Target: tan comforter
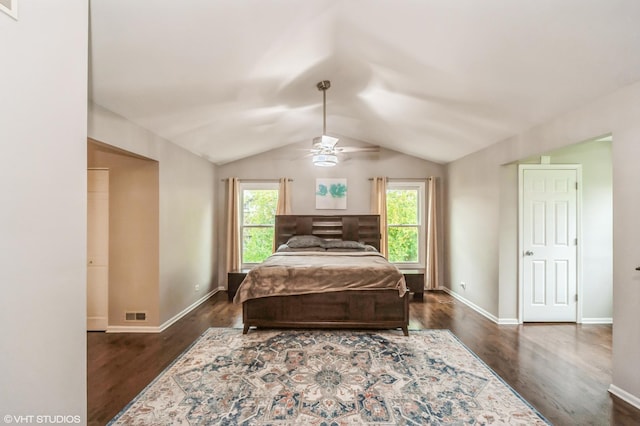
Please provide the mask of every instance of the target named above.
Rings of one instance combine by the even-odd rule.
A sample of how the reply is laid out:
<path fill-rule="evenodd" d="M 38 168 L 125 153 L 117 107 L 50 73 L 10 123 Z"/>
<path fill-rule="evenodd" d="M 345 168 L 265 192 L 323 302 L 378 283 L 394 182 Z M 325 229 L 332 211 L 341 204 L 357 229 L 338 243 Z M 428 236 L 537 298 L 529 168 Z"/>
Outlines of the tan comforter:
<path fill-rule="evenodd" d="M 374 290 L 397 289 L 401 298 L 407 290 L 404 277 L 395 265 L 391 264 L 378 252 L 279 252 L 272 255 L 259 265 L 250 270 L 240 286 L 234 299 L 234 303 L 241 303 L 249 299 L 280 295 L 279 296 L 352 290 Z"/>

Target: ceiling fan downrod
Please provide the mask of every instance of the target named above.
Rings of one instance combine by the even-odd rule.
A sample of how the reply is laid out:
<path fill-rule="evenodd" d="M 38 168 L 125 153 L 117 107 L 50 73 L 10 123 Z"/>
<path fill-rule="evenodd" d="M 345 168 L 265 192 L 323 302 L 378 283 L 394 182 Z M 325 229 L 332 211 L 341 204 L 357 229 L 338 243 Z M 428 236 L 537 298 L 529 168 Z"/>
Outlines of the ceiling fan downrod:
<path fill-rule="evenodd" d="M 318 82 L 317 85 L 318 90 L 322 91 L 323 93 L 323 135 L 326 135 L 326 91 L 330 88 L 331 84 L 329 80 L 325 80 Z"/>

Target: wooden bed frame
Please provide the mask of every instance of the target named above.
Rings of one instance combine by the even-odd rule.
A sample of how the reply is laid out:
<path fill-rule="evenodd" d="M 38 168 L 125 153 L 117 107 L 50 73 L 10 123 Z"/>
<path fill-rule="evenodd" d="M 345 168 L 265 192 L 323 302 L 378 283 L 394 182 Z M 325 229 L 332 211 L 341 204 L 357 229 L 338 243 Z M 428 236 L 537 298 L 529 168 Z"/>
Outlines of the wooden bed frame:
<path fill-rule="evenodd" d="M 289 296 L 274 296 L 248 300 L 243 303 L 243 334 L 247 333 L 250 327 L 287 328 L 299 328 L 380 329 L 401 328 L 404 334 L 408 336 L 409 304 L 409 292 L 399 298 L 397 290 L 366 290 L 361 291 L 341 291 L 326 293 Z M 275 232 L 276 246 L 286 243 L 289 238 L 295 235 L 314 235 L 324 238 L 334 238 L 363 242 L 379 249 L 380 241 L 379 215 L 314 216 L 310 215 L 276 215 Z"/>

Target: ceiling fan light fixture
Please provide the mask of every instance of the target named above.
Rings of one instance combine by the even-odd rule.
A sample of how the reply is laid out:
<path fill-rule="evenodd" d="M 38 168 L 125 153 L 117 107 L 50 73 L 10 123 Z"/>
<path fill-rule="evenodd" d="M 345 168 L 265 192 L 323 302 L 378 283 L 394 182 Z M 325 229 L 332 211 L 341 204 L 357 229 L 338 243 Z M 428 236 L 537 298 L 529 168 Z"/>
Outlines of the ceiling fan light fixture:
<path fill-rule="evenodd" d="M 335 154 L 315 154 L 312 160 L 314 165 L 322 167 L 331 167 L 337 165 L 338 159 Z"/>
<path fill-rule="evenodd" d="M 332 137 L 326 135 L 322 135 L 313 139 L 313 147 L 317 149 L 333 150 L 335 146 L 339 140 L 338 138 Z"/>

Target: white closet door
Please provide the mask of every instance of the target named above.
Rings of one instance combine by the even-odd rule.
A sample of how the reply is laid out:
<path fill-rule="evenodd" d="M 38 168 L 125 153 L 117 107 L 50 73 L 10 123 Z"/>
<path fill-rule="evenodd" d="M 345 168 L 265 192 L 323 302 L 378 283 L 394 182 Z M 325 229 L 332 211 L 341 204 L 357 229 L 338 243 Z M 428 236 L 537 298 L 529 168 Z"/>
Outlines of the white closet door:
<path fill-rule="evenodd" d="M 106 331 L 108 324 L 108 292 L 109 228 L 109 170 L 88 170 L 87 245 L 87 331 Z"/>
<path fill-rule="evenodd" d="M 577 171 L 573 169 L 532 170 L 526 169 L 524 173 L 523 186 L 523 264 L 523 320 L 535 322 L 576 322 L 577 318 L 577 187 Z"/>

